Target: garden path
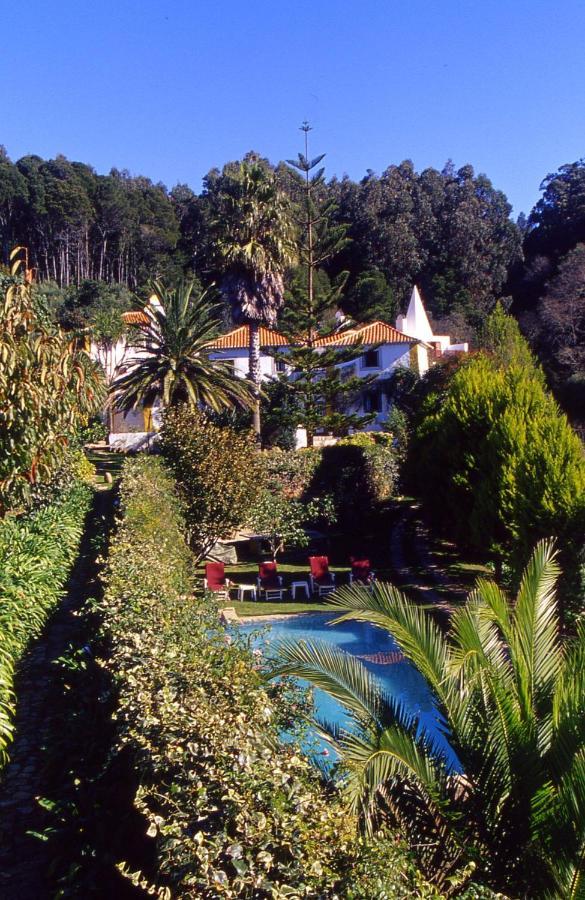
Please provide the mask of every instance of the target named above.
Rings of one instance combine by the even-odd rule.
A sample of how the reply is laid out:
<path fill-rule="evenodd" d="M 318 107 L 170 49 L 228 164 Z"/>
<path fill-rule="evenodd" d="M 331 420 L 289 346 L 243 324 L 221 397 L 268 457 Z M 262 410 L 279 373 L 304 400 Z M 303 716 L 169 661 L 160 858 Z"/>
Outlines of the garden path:
<path fill-rule="evenodd" d="M 435 550 L 430 532 L 421 520 L 419 505 L 414 503 L 406 504 L 398 505 L 396 518 L 391 532 L 390 545 L 390 564 L 395 582 L 407 592 L 415 595 L 421 602 L 432 605 L 447 617 L 465 598 L 468 586 L 463 584 L 460 578 L 448 572 Z"/>
<path fill-rule="evenodd" d="M 19 668 L 16 684 L 17 706 L 14 741 L 10 749 L 10 760 L 0 779 L 0 900 L 48 900 L 57 894 L 57 880 L 74 871 L 81 859 L 83 843 L 79 838 L 83 823 L 73 813 L 74 828 L 68 827 L 67 819 L 76 804 L 69 799 L 83 790 L 83 771 L 87 772 L 87 760 L 95 756 L 95 737 L 83 729 L 84 718 L 78 714 L 83 703 L 89 709 L 97 727 L 103 727 L 98 710 L 103 684 L 88 670 L 94 666 L 87 642 L 87 623 L 79 612 L 97 588 L 99 546 L 95 534 L 105 532 L 112 519 L 113 491 L 96 490 L 94 505 L 89 514 L 77 561 L 71 573 L 64 598 L 47 623 L 42 634 L 29 650 Z M 75 687 L 75 672 L 70 678 L 66 667 L 76 660 L 89 660 L 79 667 L 86 679 Z M 129 896 L 123 882 L 116 898 Z"/>

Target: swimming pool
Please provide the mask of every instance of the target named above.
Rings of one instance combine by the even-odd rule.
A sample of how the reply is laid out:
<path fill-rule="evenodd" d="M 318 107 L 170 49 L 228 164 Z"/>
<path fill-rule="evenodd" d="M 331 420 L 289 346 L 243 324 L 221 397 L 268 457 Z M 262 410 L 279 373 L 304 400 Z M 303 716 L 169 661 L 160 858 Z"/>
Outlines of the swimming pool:
<path fill-rule="evenodd" d="M 403 703 L 407 711 L 416 716 L 420 730 L 428 735 L 445 759 L 450 769 L 458 769 L 458 761 L 447 740 L 445 727 L 434 705 L 432 697 L 424 679 L 412 664 L 405 660 L 391 636 L 386 632 L 367 623 L 350 621 L 335 625 L 330 624 L 338 613 L 314 613 L 279 619 L 269 619 L 242 624 L 239 629 L 243 634 L 252 635 L 252 646 L 262 649 L 267 657 L 278 659 L 278 641 L 284 638 L 296 640 L 325 641 L 359 658 L 364 665 L 381 684 L 384 691 Z M 342 725 L 348 723 L 342 705 L 317 688 L 314 693 L 315 711 L 319 718 Z M 266 633 L 266 625 L 271 626 Z"/>

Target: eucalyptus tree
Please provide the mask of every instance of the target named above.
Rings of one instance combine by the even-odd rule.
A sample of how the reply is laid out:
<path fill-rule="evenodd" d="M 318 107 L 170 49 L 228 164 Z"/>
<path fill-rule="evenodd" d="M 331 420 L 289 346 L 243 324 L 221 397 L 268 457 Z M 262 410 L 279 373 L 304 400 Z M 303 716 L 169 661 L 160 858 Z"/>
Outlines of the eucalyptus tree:
<path fill-rule="evenodd" d="M 282 643 L 276 673 L 300 676 L 344 704 L 350 725 L 327 734 L 341 756 L 348 800 L 370 830 L 383 818 L 404 831 L 427 874 L 443 891 L 474 869 L 495 888 L 515 896 L 535 898 L 585 897 L 585 622 L 581 621 L 573 638 L 562 638 L 555 587 L 559 572 L 551 542 L 539 542 L 525 570 L 516 599 L 512 602 L 491 580 L 479 579 L 466 604 L 454 612 L 446 636 L 429 611 L 408 600 L 391 585 L 378 583 L 371 589 L 344 586 L 333 595 L 332 602 L 340 611 L 339 622 L 350 620 L 368 622 L 390 633 L 404 655 L 426 679 L 438 711 L 447 724 L 449 740 L 459 762 L 459 770 L 450 770 L 445 758 L 399 702 L 386 695 L 359 659 L 323 643 Z"/>
<path fill-rule="evenodd" d="M 111 401 L 122 410 L 134 409 L 143 404 L 150 404 L 157 396 L 165 407 L 186 403 L 192 407 L 202 406 L 217 412 L 238 405 L 250 407 L 252 399 L 250 388 L 245 380 L 237 377 L 225 362 L 210 358 L 210 343 L 217 334 L 219 328 L 218 307 L 210 302 L 208 292 L 196 292 L 196 282 L 191 280 L 171 289 L 159 281 L 154 282 L 154 297 L 149 304 L 143 321 L 132 338 L 133 354 L 124 360 L 112 386 Z"/>
<path fill-rule="evenodd" d="M 294 228 L 289 199 L 279 187 L 273 172 L 265 164 L 254 158 L 232 166 L 225 166 L 215 197 L 212 230 L 215 250 L 224 274 L 221 283 L 222 292 L 230 303 L 234 320 L 249 325 L 249 375 L 254 395 L 253 414 L 254 429 L 258 442 L 260 438 L 260 325 L 276 326 L 278 313 L 284 302 L 284 272 L 295 260 Z"/>

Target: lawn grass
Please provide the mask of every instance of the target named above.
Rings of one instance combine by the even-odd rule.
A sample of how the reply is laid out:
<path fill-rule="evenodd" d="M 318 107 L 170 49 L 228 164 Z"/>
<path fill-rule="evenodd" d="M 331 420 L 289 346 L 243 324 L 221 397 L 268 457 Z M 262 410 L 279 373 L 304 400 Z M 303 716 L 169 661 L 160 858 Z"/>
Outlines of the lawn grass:
<path fill-rule="evenodd" d="M 118 453 L 105 448 L 93 448 L 84 450 L 88 459 L 96 467 L 96 476 L 95 481 L 97 485 L 106 485 L 105 474 L 109 473 L 114 481 L 120 477 L 121 471 L 125 456 L 123 453 Z"/>
<path fill-rule="evenodd" d="M 295 602 L 284 600 L 280 602 L 267 602 L 239 601 L 230 599 L 229 601 L 221 601 L 220 608 L 233 607 L 240 618 L 263 616 L 288 615 L 301 613 L 331 611 L 332 606 L 323 600 L 312 600 L 301 602 Z"/>

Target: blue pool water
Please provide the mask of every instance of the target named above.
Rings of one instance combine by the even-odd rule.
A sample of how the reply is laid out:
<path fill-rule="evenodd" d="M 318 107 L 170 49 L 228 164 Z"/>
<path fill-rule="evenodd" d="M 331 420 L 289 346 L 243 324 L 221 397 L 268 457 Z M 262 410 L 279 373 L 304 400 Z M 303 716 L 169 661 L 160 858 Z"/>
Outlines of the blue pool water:
<path fill-rule="evenodd" d="M 425 681 L 416 668 L 402 657 L 395 642 L 388 633 L 367 623 L 357 622 L 347 622 L 335 625 L 330 624 L 335 617 L 335 613 L 316 613 L 287 618 L 244 624 L 239 627 L 240 632 L 251 636 L 252 646 L 262 649 L 266 657 L 278 659 L 278 643 L 280 639 L 316 641 L 326 641 L 358 657 L 365 666 L 380 683 L 385 692 L 401 701 L 409 712 L 416 716 L 420 730 L 429 736 L 440 754 L 444 756 L 449 768 L 458 769 L 457 759 L 447 741 L 444 725 L 438 714 Z M 342 705 L 317 688 L 314 693 L 315 709 L 319 718 L 342 725 L 348 724 Z"/>

